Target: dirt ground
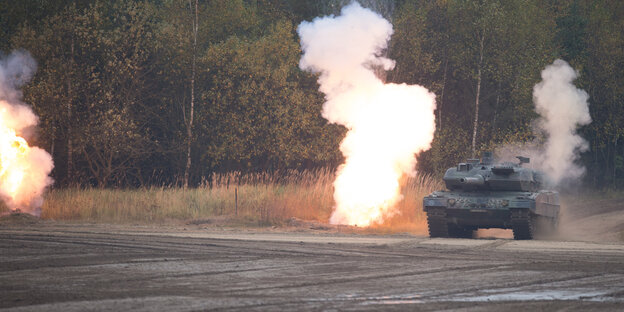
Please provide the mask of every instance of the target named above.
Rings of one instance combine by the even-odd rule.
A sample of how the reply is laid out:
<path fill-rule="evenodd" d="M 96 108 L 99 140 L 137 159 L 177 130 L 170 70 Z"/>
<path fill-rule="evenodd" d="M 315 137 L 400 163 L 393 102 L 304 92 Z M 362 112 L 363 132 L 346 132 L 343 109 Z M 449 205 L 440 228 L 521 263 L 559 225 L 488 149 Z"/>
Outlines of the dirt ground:
<path fill-rule="evenodd" d="M 44 221 L 23 215 L 0 218 L 0 311 L 110 311 L 299 310 L 419 310 L 488 311 L 563 310 L 568 311 L 621 310 L 624 305 L 624 244 L 622 240 L 624 212 L 617 201 L 610 200 L 591 213 L 570 209 L 563 220 L 561 235 L 551 240 L 517 241 L 506 238 L 508 231 L 483 232 L 480 239 L 433 239 L 409 234 L 379 235 L 362 234 L 343 228 L 296 220 L 289 227 L 257 229 L 225 228 L 196 223 L 176 227 L 87 224 Z"/>

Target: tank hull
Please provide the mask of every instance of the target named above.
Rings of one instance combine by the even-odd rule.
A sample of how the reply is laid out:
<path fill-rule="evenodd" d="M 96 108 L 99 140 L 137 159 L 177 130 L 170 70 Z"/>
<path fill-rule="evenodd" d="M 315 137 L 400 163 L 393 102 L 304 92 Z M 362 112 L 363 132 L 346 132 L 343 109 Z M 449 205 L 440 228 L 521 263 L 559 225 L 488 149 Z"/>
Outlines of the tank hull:
<path fill-rule="evenodd" d="M 477 192 L 463 191 L 439 191 L 431 194 L 423 199 L 423 206 L 428 218 L 430 237 L 470 237 L 472 232 L 480 228 L 492 228 L 513 229 L 515 239 L 532 239 L 539 232 L 549 232 L 556 228 L 560 209 L 558 193 L 553 191 L 519 192 L 481 191 Z"/>

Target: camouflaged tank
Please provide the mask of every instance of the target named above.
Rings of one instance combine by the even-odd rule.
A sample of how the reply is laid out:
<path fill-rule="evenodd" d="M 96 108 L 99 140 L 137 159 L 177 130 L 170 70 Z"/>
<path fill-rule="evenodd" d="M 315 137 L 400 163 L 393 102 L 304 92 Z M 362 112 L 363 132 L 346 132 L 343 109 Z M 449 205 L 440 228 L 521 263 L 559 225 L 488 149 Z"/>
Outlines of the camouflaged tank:
<path fill-rule="evenodd" d="M 533 169 L 521 167 L 530 162 L 529 158 L 518 156 L 519 163 L 493 163 L 492 153 L 486 152 L 481 159 L 471 159 L 447 170 L 443 178 L 448 190 L 435 192 L 423 198 L 423 206 L 427 216 L 430 237 L 455 237 L 470 238 L 475 230 L 482 228 L 492 228 L 513 229 L 514 239 L 533 239 L 536 234 L 547 234 L 555 231 L 558 223 L 560 206 L 558 192 L 542 189 L 544 174 Z"/>

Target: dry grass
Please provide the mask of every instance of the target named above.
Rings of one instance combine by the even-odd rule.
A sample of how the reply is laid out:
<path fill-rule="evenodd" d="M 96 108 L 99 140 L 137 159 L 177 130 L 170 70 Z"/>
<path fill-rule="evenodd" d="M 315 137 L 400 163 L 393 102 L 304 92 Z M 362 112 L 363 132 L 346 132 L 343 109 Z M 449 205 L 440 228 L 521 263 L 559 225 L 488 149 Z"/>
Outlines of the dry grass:
<path fill-rule="evenodd" d="M 388 218 L 383 224 L 373 225 L 367 229 L 368 232 L 377 233 L 395 233 L 404 232 L 424 235 L 428 234 L 426 215 L 423 209 L 423 197 L 434 191 L 444 189 L 443 182 L 429 175 L 418 175 L 406 178 L 402 182 L 402 192 L 404 199 L 397 205 L 396 209 L 397 213 L 392 217 Z"/>
<path fill-rule="evenodd" d="M 42 218 L 57 220 L 76 220 L 94 222 L 137 223 L 202 222 L 202 220 L 226 219 L 229 225 L 281 225 L 293 217 L 327 223 L 333 207 L 333 187 L 334 173 L 328 169 L 316 171 L 290 172 L 281 176 L 263 174 L 243 175 L 237 172 L 216 176 L 210 181 L 205 181 L 201 187 L 184 190 L 176 187 L 154 187 L 131 190 L 125 189 L 59 189 L 48 191 L 42 209 Z M 439 182 L 427 175 L 404 179 L 403 193 L 405 197 L 397 207 L 397 214 L 383 224 L 370 227 L 367 231 L 380 232 L 414 232 L 421 233 L 425 219 L 422 209 L 422 196 L 442 187 Z M 238 198 L 236 211 L 235 192 Z"/>

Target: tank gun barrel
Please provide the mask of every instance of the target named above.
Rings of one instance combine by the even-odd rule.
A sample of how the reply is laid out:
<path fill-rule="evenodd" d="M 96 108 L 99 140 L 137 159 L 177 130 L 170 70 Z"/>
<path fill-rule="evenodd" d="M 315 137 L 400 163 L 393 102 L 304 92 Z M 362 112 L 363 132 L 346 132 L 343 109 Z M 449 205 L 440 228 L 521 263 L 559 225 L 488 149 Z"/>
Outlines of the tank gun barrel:
<path fill-rule="evenodd" d="M 485 184 L 485 180 L 483 176 L 481 175 L 473 175 L 475 176 L 461 178 L 460 181 L 460 183 L 470 185 L 481 185 Z"/>

